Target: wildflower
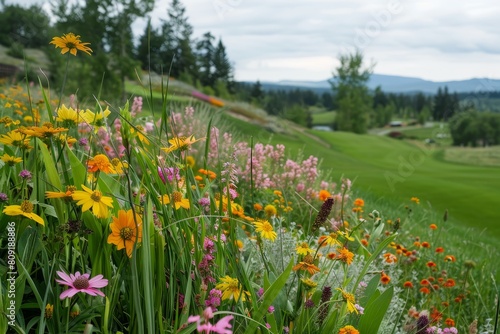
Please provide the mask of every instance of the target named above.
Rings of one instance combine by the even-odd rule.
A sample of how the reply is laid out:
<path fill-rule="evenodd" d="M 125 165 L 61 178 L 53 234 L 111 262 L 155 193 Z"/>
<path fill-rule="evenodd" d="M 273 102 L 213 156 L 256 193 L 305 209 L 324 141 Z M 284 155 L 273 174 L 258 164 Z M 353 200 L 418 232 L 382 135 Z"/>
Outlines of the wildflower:
<path fill-rule="evenodd" d="M 18 120 L 14 120 L 7 116 L 0 118 L 0 124 L 4 124 L 4 127 L 10 127 L 12 125 L 19 125 L 20 123 L 20 121 Z M 9 106 L 6 106 L 10 103 L 8 103 L 4 106 L 7 107 Z"/>
<path fill-rule="evenodd" d="M 255 203 L 254 206 L 254 210 L 256 211 L 260 211 L 264 208 L 263 207 L 261 204 L 257 203 Z"/>
<path fill-rule="evenodd" d="M 411 200 L 411 201 L 417 203 L 415 204 L 420 204 L 420 199 L 416 197 L 412 197 Z"/>
<path fill-rule="evenodd" d="M 135 134 L 133 133 L 137 132 L 137 136 L 140 142 L 144 143 L 145 145 L 149 145 L 150 143 L 144 133 L 145 131 L 143 126 L 141 125 L 135 125 L 130 128 L 130 133 Z"/>
<path fill-rule="evenodd" d="M 90 56 L 92 51 L 88 46 L 90 43 L 82 43 L 79 35 L 75 35 L 72 33 L 68 33 L 60 37 L 53 37 L 52 41 L 48 44 L 53 44 L 57 48 L 61 48 L 61 54 L 65 54 L 69 51 L 72 55 L 76 56 L 78 50 L 86 53 Z"/>
<path fill-rule="evenodd" d="M 389 283 L 391 279 L 388 275 L 383 272 L 381 274 L 380 282 L 381 280 L 382 284 L 386 284 L 385 285 Z"/>
<path fill-rule="evenodd" d="M 403 287 L 408 288 L 412 288 L 414 287 L 412 282 L 410 281 L 406 281 L 405 283 L 404 281 Z"/>
<path fill-rule="evenodd" d="M 456 262 L 456 260 L 455 256 L 451 255 L 447 255 L 444 257 L 444 261 L 449 262 Z"/>
<path fill-rule="evenodd" d="M 355 253 L 350 252 L 347 248 L 343 247 L 338 249 L 339 254 L 337 256 L 337 260 L 339 260 L 348 264 L 349 265 L 353 262 L 354 254 Z"/>
<path fill-rule="evenodd" d="M 199 315 L 195 316 L 188 316 L 188 323 L 197 323 L 197 332 L 207 334 L 212 332 L 216 333 L 225 334 L 232 334 L 232 329 L 231 331 L 232 326 L 229 322 L 233 319 L 233 316 L 231 315 L 226 316 L 221 319 L 215 324 L 210 324 L 209 319 L 213 318 L 213 316 L 212 309 L 209 307 L 203 311 L 203 324 L 202 319 Z"/>
<path fill-rule="evenodd" d="M 117 174 L 124 174 L 124 169 L 126 169 L 128 168 L 128 164 L 127 162 L 123 162 L 119 159 L 118 158 L 114 158 L 110 161 Z"/>
<path fill-rule="evenodd" d="M 450 327 L 454 327 L 455 325 L 455 321 L 452 319 L 450 318 L 448 318 L 445 320 L 445 324 Z"/>
<path fill-rule="evenodd" d="M 181 178 L 178 168 L 166 168 L 158 167 L 157 169 L 159 177 L 160 177 L 163 183 L 166 183 L 166 181 L 171 182 L 175 179 L 176 180 L 180 180 Z"/>
<path fill-rule="evenodd" d="M 277 210 L 275 206 L 271 204 L 269 204 L 264 207 L 264 211 L 267 217 L 269 217 L 276 216 L 277 212 Z"/>
<path fill-rule="evenodd" d="M 221 304 L 222 293 L 221 291 L 216 289 L 211 289 L 213 290 L 210 290 L 208 299 L 206 300 L 205 301 L 205 306 L 211 308 L 213 312 L 216 312 L 217 311 L 217 307 Z"/>
<path fill-rule="evenodd" d="M 129 211 L 121 210 L 118 211 L 118 217 L 113 217 L 113 221 L 110 225 L 111 233 L 108 237 L 107 243 L 116 245 L 118 250 L 125 248 L 128 257 L 131 257 L 134 245 L 141 242 L 142 236 L 142 221 L 141 217 L 130 209 Z"/>
<path fill-rule="evenodd" d="M 430 248 L 430 246 L 429 242 L 424 241 L 424 242 L 421 243 L 421 246 L 424 248 Z"/>
<path fill-rule="evenodd" d="M 432 261 L 428 261 L 426 264 L 426 266 L 430 268 L 435 267 L 436 267 L 436 264 Z"/>
<path fill-rule="evenodd" d="M 81 116 L 83 120 L 86 124 L 91 125 L 95 127 L 95 131 L 97 134 L 98 128 L 105 126 L 105 120 L 111 113 L 111 111 L 107 108 L 103 111 L 101 110 L 95 113 L 89 110 L 88 109 L 81 113 Z"/>
<path fill-rule="evenodd" d="M 357 310 L 358 310 L 359 314 L 363 315 L 364 313 L 364 308 L 357 304 L 354 305 Z"/>
<path fill-rule="evenodd" d="M 320 270 L 317 266 L 313 264 L 313 259 L 312 255 L 309 254 L 304 257 L 303 261 L 302 261 L 297 264 L 292 268 L 294 271 L 303 270 L 307 271 L 310 275 L 314 275 L 315 273 L 320 272 Z"/>
<path fill-rule="evenodd" d="M 270 305 L 272 306 L 269 306 L 268 311 L 268 313 L 272 314 L 275 310 L 274 306 Z"/>
<path fill-rule="evenodd" d="M 4 153 L 4 155 L 0 157 L 1 160 L 6 164 L 10 166 L 14 166 L 17 163 L 19 163 L 23 161 L 23 159 L 18 157 L 8 155 L 7 153 Z"/>
<path fill-rule="evenodd" d="M 64 104 L 59 108 L 57 110 L 57 114 L 56 121 L 61 122 L 62 122 L 64 126 L 70 127 L 74 126 L 79 123 L 78 122 L 79 117 L 78 116 L 78 112 L 72 108 L 67 108 Z"/>
<path fill-rule="evenodd" d="M 241 284 L 239 282 L 237 278 L 233 278 L 227 275 L 219 280 L 222 282 L 218 284 L 214 287 L 222 292 L 222 300 L 233 299 L 237 301 L 241 298 L 242 302 L 246 300 L 246 296 L 250 296 L 250 293 L 242 290 Z"/>
<path fill-rule="evenodd" d="M 3 210 L 2 212 L 10 216 L 16 216 L 21 215 L 35 221 L 36 222 L 42 225 L 44 225 L 44 221 L 41 217 L 34 213 L 33 212 L 33 205 L 30 201 L 26 200 L 25 200 L 20 204 L 22 205 L 14 205 L 6 206 Z"/>
<path fill-rule="evenodd" d="M 53 315 L 53 312 L 54 306 L 55 305 L 47 303 L 49 304 L 46 304 L 44 316 L 47 319 L 51 319 Z"/>
<path fill-rule="evenodd" d="M 259 219 L 253 223 L 256 228 L 255 231 L 260 232 L 260 236 L 263 238 L 273 241 L 275 241 L 277 237 L 277 235 L 273 228 L 273 226 L 266 220 L 261 220 Z"/>
<path fill-rule="evenodd" d="M 26 170 L 22 170 L 19 174 L 19 178 L 20 177 L 23 179 L 30 180 L 32 177 L 32 175 L 30 171 Z"/>
<path fill-rule="evenodd" d="M 83 191 L 74 191 L 72 196 L 74 201 L 79 201 L 75 204 L 82 205 L 82 212 L 88 211 L 91 207 L 94 215 L 98 218 L 108 218 L 108 207 L 112 207 L 113 200 L 111 197 L 103 196 L 100 190 L 93 190 L 83 185 L 82 186 Z"/>
<path fill-rule="evenodd" d="M 348 325 L 343 327 L 339 330 L 338 334 L 359 334 L 360 332 L 352 326 L 350 325 Z"/>
<path fill-rule="evenodd" d="M 30 136 L 22 133 L 16 130 L 14 130 L 7 133 L 8 134 L 1 135 L 0 139 L 0 143 L 2 143 L 5 145 L 13 146 L 18 147 L 23 149 L 27 149 L 30 148 L 29 144 Z"/>
<path fill-rule="evenodd" d="M 320 190 L 319 194 L 318 196 L 319 200 L 324 202 L 327 198 L 331 197 L 330 191 L 329 193 L 327 190 Z"/>
<path fill-rule="evenodd" d="M 67 186 L 66 188 L 66 192 L 56 192 L 46 191 L 45 193 L 45 197 L 49 199 L 60 198 L 66 199 L 68 200 L 72 199 L 72 196 L 73 194 L 76 189 L 76 187 L 72 186 Z"/>
<path fill-rule="evenodd" d="M 318 284 L 314 281 L 312 279 L 308 278 L 307 279 L 301 278 L 302 283 L 305 285 L 306 290 L 310 290 L 316 288 Z"/>
<path fill-rule="evenodd" d="M 67 128 L 55 128 L 52 123 L 45 123 L 40 127 L 34 126 L 22 129 L 23 130 L 19 129 L 18 131 L 26 135 L 27 135 L 44 139 L 45 138 L 49 138 L 54 136 L 55 135 L 68 130 Z"/>
<path fill-rule="evenodd" d="M 332 209 L 334 202 L 334 201 L 333 197 L 329 197 L 324 201 L 318 214 L 316 217 L 314 222 L 311 228 L 313 232 L 314 231 L 316 230 L 324 224 L 330 213 Z"/>
<path fill-rule="evenodd" d="M 1 202 L 5 202 L 8 201 L 8 197 L 7 194 L 3 193 L 0 192 L 0 200 Z"/>
<path fill-rule="evenodd" d="M 456 284 L 454 279 L 450 278 L 449 277 L 443 285 L 445 287 L 454 287 Z"/>
<path fill-rule="evenodd" d="M 191 168 L 193 168 L 195 166 L 196 162 L 195 158 L 192 156 L 190 155 L 186 157 L 186 165 Z"/>
<path fill-rule="evenodd" d="M 315 307 L 315 304 L 313 300 L 311 299 L 307 299 L 304 304 L 304 308 L 307 309 L 311 309 Z"/>
<path fill-rule="evenodd" d="M 429 227 L 430 229 L 435 230 L 438 228 L 436 224 L 430 224 Z"/>
<path fill-rule="evenodd" d="M 166 196 L 167 201 L 162 204 L 166 204 L 170 203 L 170 199 L 174 200 L 173 201 L 173 205 L 177 211 L 180 207 L 181 207 L 185 209 L 189 209 L 190 208 L 190 204 L 189 199 L 184 198 L 182 194 L 183 193 L 177 192 L 179 191 L 174 191 L 171 196 L 169 200 L 167 195 L 167 198 Z M 164 198 L 165 200 L 165 195 Z"/>
<path fill-rule="evenodd" d="M 437 247 L 435 251 L 437 253 L 443 253 L 444 252 L 444 248 L 442 247 Z"/>
<path fill-rule="evenodd" d="M 430 291 L 427 287 L 423 287 L 418 290 L 424 294 L 430 294 Z"/>
<path fill-rule="evenodd" d="M 318 238 L 318 243 L 320 246 L 321 247 L 328 245 L 332 246 L 333 245 L 342 245 L 342 243 L 336 238 L 338 237 L 337 233 L 333 232 L 326 236 L 320 236 L 319 240 Z"/>
<path fill-rule="evenodd" d="M 355 298 L 353 294 L 347 292 L 340 288 L 336 288 L 336 290 L 340 291 L 342 295 L 342 297 L 347 304 L 347 308 L 350 313 L 358 313 L 358 311 L 355 306 Z"/>
<path fill-rule="evenodd" d="M 417 331 L 416 333 L 420 334 L 424 333 L 425 329 L 427 329 L 430 323 L 428 316 L 425 314 L 420 314 L 417 320 Z"/>
<path fill-rule="evenodd" d="M 103 278 L 103 275 L 98 275 L 91 279 L 89 279 L 90 275 L 86 273 L 87 274 L 81 274 L 77 271 L 74 275 L 69 273 L 69 275 L 64 272 L 60 271 L 55 271 L 61 279 L 55 279 L 59 284 L 66 285 L 70 288 L 61 293 L 60 298 L 61 300 L 73 297 L 76 293 L 81 292 L 94 296 L 98 295 L 100 296 L 104 296 L 104 293 L 97 288 L 102 288 L 108 285 L 108 280 Z"/>
<path fill-rule="evenodd" d="M 390 253 L 386 253 L 384 254 L 383 255 L 384 259 L 385 257 L 385 262 L 388 263 L 396 263 L 398 260 L 396 256 L 394 254 Z"/>
<path fill-rule="evenodd" d="M 172 152 L 176 150 L 183 151 L 185 151 L 189 149 L 191 145 L 201 140 L 204 140 L 204 138 L 196 139 L 193 134 L 189 137 L 175 137 L 169 140 L 170 146 L 166 148 L 161 148 L 164 152 L 168 153 Z"/>
<path fill-rule="evenodd" d="M 318 319 L 319 323 L 322 323 L 326 317 L 328 313 L 329 309 L 329 302 L 332 296 L 332 292 L 331 287 L 327 286 L 324 286 L 321 296 L 321 305 L 318 311 Z"/>
<path fill-rule="evenodd" d="M 87 161 L 87 165 L 88 171 L 93 173 L 96 172 L 101 171 L 107 174 L 116 174 L 116 171 L 106 155 L 102 154 L 97 154 L 91 159 Z"/>
<path fill-rule="evenodd" d="M 310 248 L 308 244 L 305 242 L 302 243 L 296 247 L 296 250 L 297 254 L 301 255 L 305 255 L 310 254 L 314 252 L 314 250 Z"/>

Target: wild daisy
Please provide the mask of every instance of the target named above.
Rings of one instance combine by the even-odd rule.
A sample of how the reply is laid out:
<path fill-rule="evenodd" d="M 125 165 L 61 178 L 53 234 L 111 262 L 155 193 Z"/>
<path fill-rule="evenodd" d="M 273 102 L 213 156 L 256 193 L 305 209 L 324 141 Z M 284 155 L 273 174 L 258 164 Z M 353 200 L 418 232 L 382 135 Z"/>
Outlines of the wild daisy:
<path fill-rule="evenodd" d="M 75 201 L 78 201 L 76 205 L 82 205 L 82 212 L 88 211 L 91 207 L 94 215 L 98 218 L 107 218 L 109 213 L 108 211 L 108 207 L 112 207 L 113 200 L 111 197 L 103 196 L 100 190 L 93 190 L 83 185 L 82 186 L 83 191 L 75 191 L 72 196 Z"/>
<path fill-rule="evenodd" d="M 242 302 L 246 300 L 246 296 L 250 296 L 250 293 L 246 291 L 243 291 L 240 283 L 237 278 L 233 278 L 227 275 L 220 279 L 221 283 L 217 284 L 216 288 L 222 292 L 222 300 L 231 299 L 238 300 L 241 298 Z"/>
<path fill-rule="evenodd" d="M 166 148 L 160 148 L 167 153 L 173 152 L 173 151 L 177 150 L 181 151 L 185 151 L 189 149 L 191 145 L 201 140 L 204 140 L 204 138 L 196 139 L 193 134 L 189 137 L 175 137 L 169 140 L 170 146 Z"/>
<path fill-rule="evenodd" d="M 108 237 L 107 243 L 116 245 L 118 250 L 125 248 L 128 257 L 131 257 L 134 245 L 141 242 L 142 236 L 142 219 L 136 212 L 135 217 L 133 210 L 118 210 L 118 217 L 113 217 L 113 221 L 110 225 L 111 233 Z"/>
<path fill-rule="evenodd" d="M 89 280 L 90 275 L 86 273 L 81 275 L 79 271 L 74 274 L 67 274 L 61 271 L 56 272 L 61 279 L 55 279 L 60 284 L 68 286 L 69 288 L 61 293 L 60 298 L 62 300 L 66 298 L 70 298 L 79 292 L 82 292 L 94 296 L 98 295 L 100 296 L 104 296 L 104 293 L 97 288 L 102 288 L 108 285 L 108 280 L 103 278 L 103 275 L 98 275 Z"/>
<path fill-rule="evenodd" d="M 270 241 L 275 241 L 277 237 L 277 235 L 273 228 L 273 226 L 266 220 L 258 220 L 254 222 L 253 223 L 256 229 L 255 230 L 256 232 L 260 232 L 260 236 L 265 239 L 272 240 Z"/>
<path fill-rule="evenodd" d="M 25 200 L 20 204 L 22 205 L 14 205 L 6 206 L 3 210 L 2 212 L 7 215 L 12 216 L 16 216 L 21 215 L 32 220 L 42 225 L 44 225 L 44 220 L 38 215 L 34 213 L 33 212 L 33 205 L 30 201 L 26 200 Z"/>
<path fill-rule="evenodd" d="M 72 33 L 68 33 L 63 35 L 62 37 L 53 37 L 52 41 L 48 44 L 53 44 L 57 48 L 61 48 L 61 54 L 65 54 L 69 51 L 72 55 L 76 56 L 78 50 L 86 53 L 90 56 L 92 51 L 88 45 L 91 43 L 81 43 L 80 36 Z"/>

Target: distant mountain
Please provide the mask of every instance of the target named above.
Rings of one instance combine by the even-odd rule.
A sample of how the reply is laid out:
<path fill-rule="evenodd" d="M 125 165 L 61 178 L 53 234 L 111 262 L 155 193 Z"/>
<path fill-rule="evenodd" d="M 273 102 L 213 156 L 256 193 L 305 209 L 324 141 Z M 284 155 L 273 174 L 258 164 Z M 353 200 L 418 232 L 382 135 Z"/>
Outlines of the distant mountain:
<path fill-rule="evenodd" d="M 421 78 L 376 74 L 372 74 L 368 83 L 369 89 L 374 89 L 378 86 L 381 86 L 382 90 L 386 92 L 397 93 L 414 93 L 421 92 L 427 94 L 435 94 L 439 87 L 443 87 L 447 86 L 450 93 L 456 92 L 458 93 L 496 91 L 500 91 L 500 80 L 483 78 L 475 78 L 466 80 L 438 82 L 420 79 Z M 262 85 L 264 89 L 283 89 L 287 90 L 297 88 L 304 88 L 313 90 L 318 92 L 331 90 L 331 86 L 328 80 L 320 81 L 296 81 L 284 80 L 277 82 L 263 82 Z"/>

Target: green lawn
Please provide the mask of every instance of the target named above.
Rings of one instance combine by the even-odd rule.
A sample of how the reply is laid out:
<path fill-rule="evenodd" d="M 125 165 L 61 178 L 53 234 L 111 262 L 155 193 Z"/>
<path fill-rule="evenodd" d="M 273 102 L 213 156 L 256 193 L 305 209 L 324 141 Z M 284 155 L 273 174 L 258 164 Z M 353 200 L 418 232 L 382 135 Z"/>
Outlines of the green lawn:
<path fill-rule="evenodd" d="M 325 112 L 313 113 L 312 115 L 313 121 L 313 125 L 332 125 L 334 121 L 336 112 L 332 111 L 327 111 L 329 112 Z"/>

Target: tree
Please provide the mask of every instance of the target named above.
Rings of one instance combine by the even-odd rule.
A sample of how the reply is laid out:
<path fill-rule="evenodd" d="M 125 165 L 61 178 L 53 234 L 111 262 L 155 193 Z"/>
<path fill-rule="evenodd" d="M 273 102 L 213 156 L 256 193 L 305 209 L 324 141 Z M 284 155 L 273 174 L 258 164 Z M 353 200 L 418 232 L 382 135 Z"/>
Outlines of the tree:
<path fill-rule="evenodd" d="M 233 68 L 226 52 L 226 49 L 221 39 L 220 39 L 215 49 L 213 61 L 215 72 L 215 76 L 216 80 L 226 83 L 227 88 L 231 91 L 233 87 L 233 80 L 234 82 L 233 73 Z"/>
<path fill-rule="evenodd" d="M 334 74 L 334 80 L 331 82 L 334 93 L 335 92 L 338 105 L 337 116 L 335 122 L 335 128 L 342 131 L 347 131 L 357 133 L 366 133 L 368 124 L 368 115 L 372 105 L 372 100 L 367 87 L 367 83 L 373 70 L 373 65 L 368 68 L 363 68 L 363 55 L 359 50 L 352 54 L 339 56 L 340 65 Z"/>
<path fill-rule="evenodd" d="M 168 71 L 168 66 L 169 62 L 166 61 L 166 47 L 165 39 L 169 39 L 168 35 L 161 34 L 160 30 L 152 28 L 150 20 L 148 20 L 148 23 L 143 34 L 139 39 L 139 43 L 136 52 L 136 56 L 142 65 L 142 69 L 149 70 L 160 74 L 164 71 Z"/>
<path fill-rule="evenodd" d="M 204 86 L 209 86 L 213 87 L 216 80 L 215 75 L 216 73 L 214 61 L 215 59 L 215 49 L 213 45 L 215 38 L 210 32 L 206 32 L 203 36 L 201 40 L 196 44 L 197 57 L 197 61 L 199 76 L 200 83 Z"/>
<path fill-rule="evenodd" d="M 262 89 L 262 86 L 259 80 L 257 80 L 255 84 L 252 87 L 250 95 L 253 101 L 254 101 L 258 103 L 261 101 L 264 96 L 264 93 Z"/>

